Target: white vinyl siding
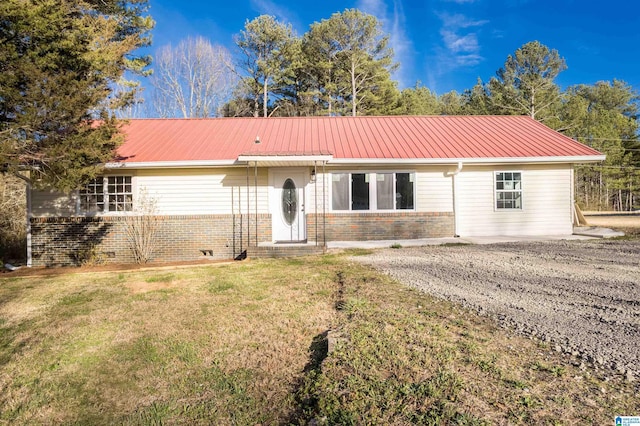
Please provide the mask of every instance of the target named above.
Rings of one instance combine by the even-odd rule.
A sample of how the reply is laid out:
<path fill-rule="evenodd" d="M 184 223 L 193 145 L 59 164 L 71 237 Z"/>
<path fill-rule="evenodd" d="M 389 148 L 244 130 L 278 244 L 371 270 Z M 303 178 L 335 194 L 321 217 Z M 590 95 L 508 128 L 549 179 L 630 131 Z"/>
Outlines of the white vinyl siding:
<path fill-rule="evenodd" d="M 451 169 L 444 169 L 440 170 L 425 170 L 416 172 L 416 211 L 421 212 L 453 212 L 453 204 L 452 181 L 451 177 L 445 175 L 446 171 Z"/>
<path fill-rule="evenodd" d="M 495 169 L 487 167 L 465 167 L 456 178 L 457 184 L 457 233 L 462 236 L 568 235 L 572 233 L 572 217 L 571 194 L 572 188 L 571 167 L 567 165 L 550 166 L 521 167 L 514 171 L 520 172 L 522 180 L 522 209 L 496 209 L 495 198 Z M 509 170 L 503 166 L 499 168 L 500 172 Z"/>
<path fill-rule="evenodd" d="M 66 194 L 52 190 L 32 190 L 31 194 L 32 200 L 32 215 L 35 217 L 67 217 L 77 215 L 77 210 L 78 198 L 76 193 Z"/>
<path fill-rule="evenodd" d="M 255 187 L 254 168 L 249 169 L 249 190 L 247 191 L 247 168 L 229 168 L 227 169 L 181 169 L 159 170 L 142 170 L 138 172 L 137 181 L 138 191 L 146 191 L 146 195 L 155 202 L 157 214 L 167 215 L 247 213 L 247 208 L 254 214 L 256 207 L 256 196 L 258 201 L 258 213 L 268 213 L 268 205 L 267 169 L 258 169 L 258 177 L 257 192 Z M 247 193 L 249 197 L 249 207 L 247 203 Z"/>
<path fill-rule="evenodd" d="M 134 202 L 142 191 L 146 198 L 153 201 L 157 215 L 182 215 L 247 213 L 247 208 L 254 214 L 256 207 L 255 199 L 258 199 L 258 213 L 268 213 L 267 169 L 258 169 L 258 183 L 256 192 L 253 167 L 249 172 L 249 188 L 247 192 L 247 168 L 228 168 L 224 169 L 153 169 L 139 170 L 133 178 Z M 72 216 L 85 214 L 81 211 L 77 192 L 67 195 L 52 191 L 32 191 L 33 216 Z M 108 216 L 116 212 L 100 213 Z M 247 203 L 247 193 L 249 197 L 249 207 Z"/>

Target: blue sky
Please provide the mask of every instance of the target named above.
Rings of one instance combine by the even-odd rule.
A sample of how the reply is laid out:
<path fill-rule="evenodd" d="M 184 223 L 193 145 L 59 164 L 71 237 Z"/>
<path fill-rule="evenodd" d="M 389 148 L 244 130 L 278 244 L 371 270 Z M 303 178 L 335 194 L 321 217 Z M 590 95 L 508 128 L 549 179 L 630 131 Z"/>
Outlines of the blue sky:
<path fill-rule="evenodd" d="M 233 35 L 242 30 L 245 22 L 261 14 L 270 14 L 291 25 L 299 35 L 307 31 L 310 24 L 330 17 L 332 13 L 349 8 L 356 8 L 376 16 L 390 36 L 396 60 L 401 66 L 394 76 L 401 88 L 415 85 L 417 80 L 440 95 L 451 90 L 462 91 L 473 86 L 478 77 L 487 82 L 503 64 L 507 56 L 528 41 L 536 40 L 558 51 L 567 61 L 568 69 L 559 76 L 557 82 L 563 88 L 575 84 L 617 79 L 624 80 L 640 91 L 640 3 L 635 0 L 404 0 L 366 0 L 344 1 L 329 0 L 299 1 L 270 0 L 184 1 L 150 0 L 150 13 L 156 21 L 151 52 L 165 44 L 178 42 L 188 36 L 203 36 L 213 43 L 222 45 L 234 52 Z"/>

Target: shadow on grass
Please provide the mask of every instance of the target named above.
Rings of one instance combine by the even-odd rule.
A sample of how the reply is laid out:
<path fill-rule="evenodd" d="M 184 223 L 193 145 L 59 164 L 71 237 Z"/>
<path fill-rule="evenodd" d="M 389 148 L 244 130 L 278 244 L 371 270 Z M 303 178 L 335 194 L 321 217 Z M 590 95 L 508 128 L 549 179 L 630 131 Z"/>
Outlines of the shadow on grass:
<path fill-rule="evenodd" d="M 296 409 L 283 424 L 299 425 L 308 424 L 316 409 L 318 402 L 313 396 L 313 392 L 309 392 L 308 387 L 312 385 L 314 377 L 321 373 L 322 364 L 328 354 L 328 336 L 329 330 L 317 335 L 313 338 L 309 348 L 309 359 L 303 370 L 304 376 L 300 377 L 294 387 L 293 391 L 296 401 Z"/>

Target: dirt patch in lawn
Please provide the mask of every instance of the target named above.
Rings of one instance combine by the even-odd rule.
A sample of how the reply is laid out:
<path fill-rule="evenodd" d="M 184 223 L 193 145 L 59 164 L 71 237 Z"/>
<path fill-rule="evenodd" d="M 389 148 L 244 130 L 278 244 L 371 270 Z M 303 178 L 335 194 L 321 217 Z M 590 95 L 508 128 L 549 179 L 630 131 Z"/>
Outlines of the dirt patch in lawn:
<path fill-rule="evenodd" d="M 13 271 L 0 267 L 0 277 L 4 278 L 15 277 L 55 277 L 78 273 L 118 272 L 127 271 L 140 271 L 187 268 L 198 266 L 203 266 L 230 263 L 234 260 L 205 260 L 180 261 L 170 262 L 157 262 L 142 264 L 135 264 L 121 263 L 90 265 L 55 267 L 36 267 L 28 268 L 23 265 L 13 265 L 20 268 Z"/>
<path fill-rule="evenodd" d="M 164 290 L 176 287 L 177 285 L 176 283 L 166 282 L 155 282 L 138 281 L 134 282 L 126 283 L 126 287 L 130 290 L 132 294 L 146 293 L 152 291 Z"/>

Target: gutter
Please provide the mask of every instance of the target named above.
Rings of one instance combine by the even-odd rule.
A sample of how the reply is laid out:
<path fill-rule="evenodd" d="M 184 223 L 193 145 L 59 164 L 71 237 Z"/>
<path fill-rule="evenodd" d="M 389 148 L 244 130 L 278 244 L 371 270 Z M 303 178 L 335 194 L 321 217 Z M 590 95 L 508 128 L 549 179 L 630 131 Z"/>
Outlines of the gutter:
<path fill-rule="evenodd" d="M 454 162 L 463 162 L 468 165 L 536 164 L 595 163 L 605 161 L 606 155 L 585 155 L 583 156 L 560 156 L 552 157 L 548 156 L 532 157 L 497 157 L 475 158 L 432 158 L 398 159 L 389 158 L 375 159 L 345 158 L 339 158 L 331 160 L 331 165 L 354 164 L 368 164 L 395 165 L 399 164 L 416 165 L 448 165 Z"/>
<path fill-rule="evenodd" d="M 452 172 L 446 172 L 447 176 L 451 176 L 452 180 L 452 193 L 453 201 L 454 223 L 454 237 L 459 238 L 458 230 L 459 226 L 458 225 L 458 214 L 457 216 L 458 209 L 457 196 L 456 198 L 457 188 L 457 182 L 455 178 L 460 172 L 463 168 L 463 162 L 459 161 L 457 164 L 457 168 Z"/>
<path fill-rule="evenodd" d="M 32 236 L 31 227 L 32 207 L 31 190 L 32 184 L 32 180 L 18 173 L 13 174 L 26 183 L 26 203 L 27 207 L 26 220 L 26 233 L 27 245 L 26 250 L 27 266 L 28 268 L 32 267 Z"/>
<path fill-rule="evenodd" d="M 129 168 L 133 169 L 156 168 L 195 168 L 216 167 L 220 167 L 237 165 L 236 160 L 187 160 L 185 161 L 158 161 L 136 162 L 110 162 L 105 164 L 105 169 L 125 169 Z"/>
<path fill-rule="evenodd" d="M 561 163 L 580 164 L 601 162 L 607 159 L 605 155 L 559 156 L 523 157 L 498 157 L 476 158 L 427 158 L 405 159 L 384 158 L 374 159 L 352 158 L 335 158 L 331 155 L 322 154 L 305 156 L 268 154 L 260 155 L 242 154 L 236 159 L 214 160 L 196 160 L 125 162 L 110 162 L 105 164 L 106 169 L 134 169 L 157 168 L 198 168 L 244 166 L 248 162 L 280 161 L 284 162 L 295 161 L 304 161 L 312 163 L 314 161 L 323 161 L 330 165 L 396 165 L 449 165 L 453 162 L 463 162 L 467 165 L 526 164 L 556 164 Z"/>

